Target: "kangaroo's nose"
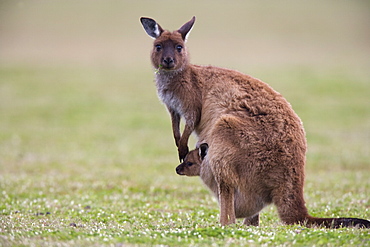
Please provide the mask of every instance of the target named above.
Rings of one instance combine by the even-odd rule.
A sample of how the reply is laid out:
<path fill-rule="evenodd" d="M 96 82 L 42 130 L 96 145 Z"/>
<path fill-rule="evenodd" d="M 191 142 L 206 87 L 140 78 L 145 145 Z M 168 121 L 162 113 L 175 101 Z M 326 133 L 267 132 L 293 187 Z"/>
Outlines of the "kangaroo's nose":
<path fill-rule="evenodd" d="M 174 59 L 170 57 L 166 57 L 168 58 L 164 58 L 163 61 L 167 66 L 168 66 L 174 63 Z"/>

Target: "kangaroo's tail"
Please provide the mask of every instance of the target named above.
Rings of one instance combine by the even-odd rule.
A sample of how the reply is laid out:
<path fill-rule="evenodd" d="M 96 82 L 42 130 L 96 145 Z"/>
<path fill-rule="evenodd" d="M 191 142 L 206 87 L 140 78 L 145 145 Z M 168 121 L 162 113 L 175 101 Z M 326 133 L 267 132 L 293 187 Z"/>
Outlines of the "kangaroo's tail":
<path fill-rule="evenodd" d="M 329 228 L 352 227 L 365 228 L 370 228 L 370 221 L 364 219 L 354 218 L 318 218 L 310 216 L 309 215 L 305 221 L 305 225 L 310 227 L 311 226 L 323 226 Z"/>

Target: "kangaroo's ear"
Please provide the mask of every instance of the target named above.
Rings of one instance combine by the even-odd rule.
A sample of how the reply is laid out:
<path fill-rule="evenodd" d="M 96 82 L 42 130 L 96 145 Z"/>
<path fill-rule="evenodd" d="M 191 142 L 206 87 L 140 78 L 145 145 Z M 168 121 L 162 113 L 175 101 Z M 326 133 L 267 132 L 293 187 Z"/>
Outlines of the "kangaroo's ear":
<path fill-rule="evenodd" d="M 193 17 L 190 21 L 186 23 L 178 30 L 177 31 L 181 34 L 184 41 L 186 41 L 187 37 L 187 36 L 190 32 L 194 24 L 196 18 L 195 17 L 194 15 Z"/>
<path fill-rule="evenodd" d="M 201 158 L 201 160 L 203 160 L 207 154 L 208 150 L 208 144 L 206 143 L 202 143 L 199 148 L 199 154 Z"/>
<path fill-rule="evenodd" d="M 159 37 L 163 31 L 164 31 L 156 21 L 150 18 L 142 17 L 141 16 L 140 20 L 147 34 L 151 37 L 155 39 Z"/>

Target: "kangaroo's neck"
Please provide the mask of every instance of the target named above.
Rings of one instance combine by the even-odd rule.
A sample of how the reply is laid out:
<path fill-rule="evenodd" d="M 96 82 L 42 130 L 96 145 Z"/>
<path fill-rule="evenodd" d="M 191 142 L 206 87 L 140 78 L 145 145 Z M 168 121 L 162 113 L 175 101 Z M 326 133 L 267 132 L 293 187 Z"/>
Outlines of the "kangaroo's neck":
<path fill-rule="evenodd" d="M 160 70 L 155 73 L 156 85 L 160 99 L 166 103 L 166 97 L 173 97 L 173 96 L 182 98 L 181 95 L 187 94 L 190 90 L 190 92 L 194 91 L 193 87 L 196 86 L 192 80 L 191 82 L 192 66 L 190 65 L 185 67 L 178 70 L 168 71 L 164 70 Z M 183 100 L 187 100 L 184 97 Z"/>

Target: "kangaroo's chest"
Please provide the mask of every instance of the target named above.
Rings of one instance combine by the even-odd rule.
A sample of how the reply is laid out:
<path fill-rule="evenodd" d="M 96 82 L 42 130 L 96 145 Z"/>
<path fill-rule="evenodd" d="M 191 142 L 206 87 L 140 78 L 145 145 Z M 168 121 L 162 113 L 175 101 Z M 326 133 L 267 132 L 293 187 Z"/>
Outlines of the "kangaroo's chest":
<path fill-rule="evenodd" d="M 167 106 L 167 108 L 175 111 L 182 116 L 186 115 L 186 111 L 187 105 L 190 105 L 186 102 L 187 96 L 187 92 L 179 85 L 175 85 L 177 84 L 168 80 L 158 80 L 157 78 L 157 84 L 156 82 L 158 96 L 163 103 Z"/>
<path fill-rule="evenodd" d="M 167 107 L 170 112 L 175 113 L 185 120 L 186 124 L 195 127 L 199 122 L 201 115 L 201 96 L 199 92 L 193 84 L 189 82 L 182 78 L 175 79 L 171 78 L 160 78 L 158 75 L 156 79 L 157 92 L 160 99 Z"/>
<path fill-rule="evenodd" d="M 186 114 L 184 110 L 184 104 L 183 99 L 179 93 L 172 90 L 168 88 L 160 87 L 162 88 L 158 88 L 158 95 L 160 99 L 167 107 L 167 108 L 171 109 L 175 111 L 182 116 L 183 116 Z"/>

